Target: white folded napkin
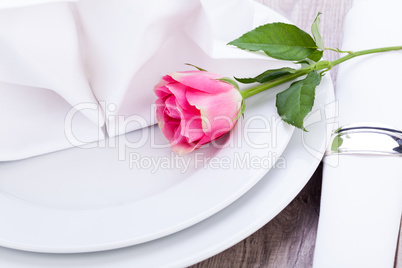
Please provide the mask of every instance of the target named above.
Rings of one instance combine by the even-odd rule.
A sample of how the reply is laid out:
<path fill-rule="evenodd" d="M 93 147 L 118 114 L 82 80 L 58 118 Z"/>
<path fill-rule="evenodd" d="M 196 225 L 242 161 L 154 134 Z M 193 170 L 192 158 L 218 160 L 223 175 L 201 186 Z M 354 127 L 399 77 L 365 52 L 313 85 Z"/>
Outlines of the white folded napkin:
<path fill-rule="evenodd" d="M 73 3 L 63 2 L 57 2 L 37 5 L 30 4 L 26 6 L 15 8 L 0 8 L 0 15 L 0 90 L 0 120 L 2 127 L 0 131 L 0 161 L 19 159 L 65 148 L 72 146 L 66 138 L 65 129 L 65 117 L 73 106 L 83 103 L 92 104 L 95 108 L 83 110 L 74 117 L 73 126 L 74 134 L 78 140 L 86 142 L 97 140 L 104 137 L 100 128 L 103 124 L 103 117 L 98 115 L 97 107 L 98 102 L 92 91 L 88 80 L 80 48 L 76 22 L 71 10 Z"/>
<path fill-rule="evenodd" d="M 75 2 L 79 0 L 0 0 L 0 8 L 4 9 L 5 8 L 11 8 L 28 6 L 33 5 L 48 3 L 63 2 Z"/>
<path fill-rule="evenodd" d="M 324 159 L 328 164 L 324 166 L 321 206 L 318 231 L 314 259 L 314 267 L 393 267 L 402 211 L 402 158 L 388 156 L 358 155 L 331 155 Z M 394 128 L 402 129 L 402 106 L 399 102 L 402 98 L 401 71 L 402 51 L 360 57 L 342 64 L 339 69 L 336 93 L 339 104 L 339 125 L 363 122 L 371 122 L 385 124 Z M 345 32 L 342 50 L 360 50 L 388 46 L 402 46 L 402 19 L 400 13 L 402 9 L 402 2 L 396 1 L 362 1 L 354 6 L 347 16 L 344 26 Z"/>
<path fill-rule="evenodd" d="M 261 23 L 258 16 L 254 16 L 254 3 L 248 0 L 172 0 L 168 1 L 160 0 L 139 1 L 125 0 L 77 0 L 73 1 L 45 0 L 0 1 L 0 125 L 0 161 L 17 160 L 95 141 L 144 127 L 154 123 L 152 104 L 155 98 L 153 88 L 166 73 L 191 69 L 183 64 L 188 62 L 225 75 L 235 75 L 241 70 L 247 70 L 251 59 L 254 67 L 251 75 L 267 67 L 267 59 L 227 46 L 225 44 Z M 270 61 L 277 69 L 279 61 Z M 242 71 L 239 75 L 248 75 Z"/>

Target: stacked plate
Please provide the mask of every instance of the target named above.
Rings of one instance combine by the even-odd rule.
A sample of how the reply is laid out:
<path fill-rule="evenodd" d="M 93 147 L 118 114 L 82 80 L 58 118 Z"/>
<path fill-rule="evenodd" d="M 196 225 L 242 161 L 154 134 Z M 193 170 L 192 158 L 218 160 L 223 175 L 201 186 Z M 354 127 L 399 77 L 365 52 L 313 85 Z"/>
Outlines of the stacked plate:
<path fill-rule="evenodd" d="M 218 146 L 210 146 L 185 157 L 173 155 L 168 148 L 155 148 L 155 144 L 161 144 L 164 138 L 157 127 L 153 126 L 132 132 L 119 138 L 132 141 L 144 138 L 147 142 L 139 148 L 129 148 L 117 138 L 111 147 L 107 141 L 94 144 L 91 149 L 74 148 L 24 160 L 0 163 L 0 212 L 3 219 L 0 223 L 0 265 L 7 267 L 54 267 L 60 264 L 78 267 L 176 267 L 192 264 L 214 255 L 245 238 L 278 214 L 299 193 L 321 160 L 332 126 L 335 105 L 331 80 L 327 75 L 317 89 L 315 107 L 306 122 L 309 133 L 296 130 L 280 121 L 275 108 L 275 95 L 282 87 L 247 100 L 247 108 L 245 116 L 231 133 L 220 140 Z M 264 14 L 271 21 L 286 21 L 282 17 L 265 7 Z M 60 254 L 56 253 L 86 253 L 82 254 Z M 255 4 L 256 11 L 261 7 Z"/>

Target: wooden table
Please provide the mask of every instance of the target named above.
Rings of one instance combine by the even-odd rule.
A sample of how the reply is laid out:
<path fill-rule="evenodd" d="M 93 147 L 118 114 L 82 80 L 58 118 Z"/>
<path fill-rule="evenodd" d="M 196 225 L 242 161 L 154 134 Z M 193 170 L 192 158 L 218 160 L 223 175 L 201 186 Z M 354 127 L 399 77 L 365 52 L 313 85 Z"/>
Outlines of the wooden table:
<path fill-rule="evenodd" d="M 282 268 L 293 267 L 311 267 L 312 265 L 319 213 L 322 172 L 321 164 L 310 181 L 296 198 L 275 218 L 251 236 L 225 251 L 192 267 L 192 268 L 219 267 L 229 267 L 233 268 L 242 267 L 278 267 Z M 310 33 L 310 27 L 318 11 L 324 13 L 321 17 L 321 27 L 324 43 L 328 47 L 336 48 L 341 46 L 343 29 L 343 21 L 346 14 L 351 7 L 353 0 L 257 0 L 288 18 L 295 24 L 304 30 Z M 396 258 L 395 267 L 402 267 L 402 236 L 401 233 Z M 337 53 L 326 52 L 325 57 L 331 61 L 338 57 Z M 332 80 L 336 80 L 337 68 L 331 71 Z"/>

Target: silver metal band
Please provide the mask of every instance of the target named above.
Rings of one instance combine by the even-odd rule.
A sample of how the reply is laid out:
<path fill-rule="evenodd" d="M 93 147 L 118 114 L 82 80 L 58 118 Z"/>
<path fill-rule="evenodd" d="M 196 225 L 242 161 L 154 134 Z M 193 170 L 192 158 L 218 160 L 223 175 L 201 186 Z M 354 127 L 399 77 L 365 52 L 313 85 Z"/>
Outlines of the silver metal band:
<path fill-rule="evenodd" d="M 330 145 L 326 152 L 326 155 L 337 154 L 354 154 L 377 155 L 381 155 L 402 156 L 402 131 L 378 124 L 366 123 L 358 123 L 343 126 L 335 131 L 334 132 L 331 137 Z"/>

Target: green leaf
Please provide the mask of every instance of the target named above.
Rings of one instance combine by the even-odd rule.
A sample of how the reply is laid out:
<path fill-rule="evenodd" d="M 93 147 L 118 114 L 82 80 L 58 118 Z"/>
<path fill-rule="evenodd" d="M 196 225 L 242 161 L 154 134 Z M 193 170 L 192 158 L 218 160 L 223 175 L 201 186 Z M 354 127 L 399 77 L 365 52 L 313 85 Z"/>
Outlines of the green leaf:
<path fill-rule="evenodd" d="M 343 144 L 343 139 L 341 135 L 337 135 L 333 140 L 332 144 L 331 145 L 331 151 L 336 152 L 338 152 L 339 147 Z"/>
<path fill-rule="evenodd" d="M 257 82 L 256 77 L 254 78 L 240 78 L 234 77 L 235 80 L 239 82 L 244 84 L 248 84 L 252 83 Z"/>
<path fill-rule="evenodd" d="M 317 50 L 311 54 L 308 58 L 309 59 L 315 62 L 317 62 L 321 59 L 323 55 L 323 51 L 319 50 Z"/>
<path fill-rule="evenodd" d="M 246 108 L 246 105 L 244 100 L 243 98 L 241 105 L 241 107 L 237 116 L 231 121 L 235 121 L 238 120 L 242 115 L 244 118 L 244 112 Z"/>
<path fill-rule="evenodd" d="M 267 55 L 277 59 L 295 61 L 304 59 L 310 56 L 317 48 L 317 47 L 312 37 L 307 33 L 293 25 L 282 23 L 269 23 L 256 28 L 248 32 L 239 38 L 227 44 L 246 50 L 253 51 L 264 51 Z"/>
<path fill-rule="evenodd" d="M 294 126 L 306 131 L 303 124 L 304 119 L 307 115 L 312 109 L 314 103 L 315 93 L 315 88 L 320 84 L 321 76 L 315 71 L 311 71 L 305 79 L 294 82 L 288 89 L 276 95 L 276 105 L 278 113 L 284 121 Z"/>
<path fill-rule="evenodd" d="M 315 62 L 307 58 L 306 59 L 299 61 L 293 62 L 296 64 L 301 64 L 301 66 L 302 68 L 310 66 L 314 64 L 315 64 Z"/>
<path fill-rule="evenodd" d="M 239 86 L 233 79 L 226 77 L 222 77 L 224 78 L 215 79 L 221 81 L 228 83 L 232 85 L 237 89 L 239 90 Z"/>
<path fill-rule="evenodd" d="M 200 71 L 208 71 L 204 69 L 195 65 L 188 63 L 186 63 L 184 64 L 195 68 Z"/>
<path fill-rule="evenodd" d="M 320 32 L 319 28 L 320 20 L 319 16 L 323 13 L 319 12 L 318 13 L 311 27 L 311 31 L 313 35 L 315 43 L 319 49 L 324 50 L 326 50 L 325 49 L 322 38 Z"/>
<path fill-rule="evenodd" d="M 296 69 L 285 67 L 284 68 L 268 70 L 253 78 L 235 78 L 238 82 L 246 84 L 257 82 L 260 83 L 265 83 L 276 79 L 286 75 L 291 74 L 296 72 Z"/>

